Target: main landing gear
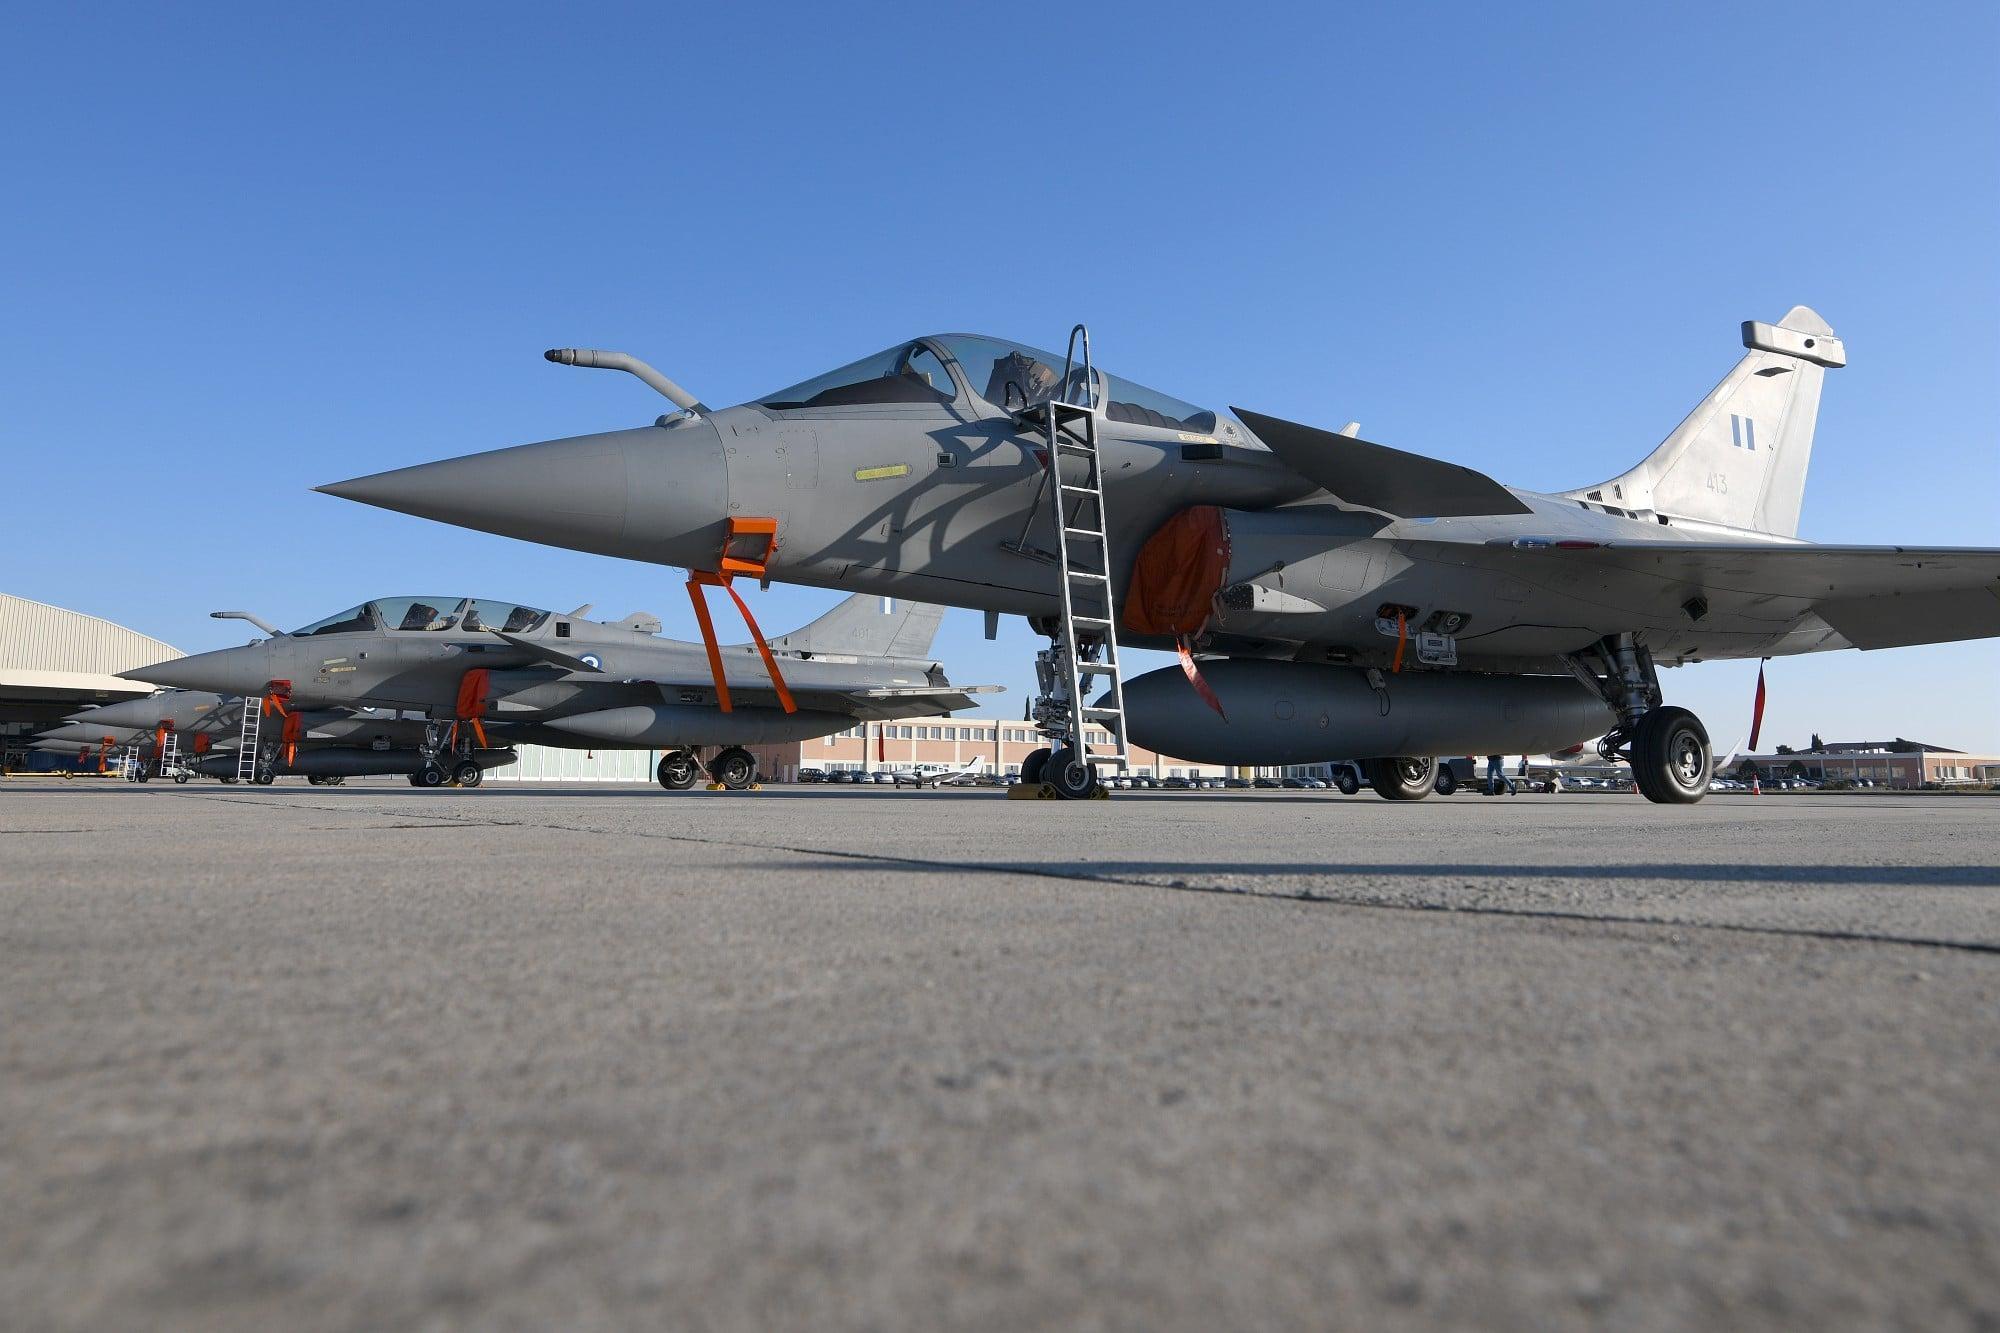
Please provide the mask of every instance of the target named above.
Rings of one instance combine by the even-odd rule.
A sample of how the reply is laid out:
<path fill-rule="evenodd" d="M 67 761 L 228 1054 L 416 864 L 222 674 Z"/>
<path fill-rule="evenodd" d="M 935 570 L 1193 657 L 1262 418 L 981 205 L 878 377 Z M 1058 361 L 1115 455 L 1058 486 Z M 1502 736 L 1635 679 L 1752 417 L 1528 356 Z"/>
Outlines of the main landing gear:
<path fill-rule="evenodd" d="M 708 772 L 713 781 L 730 790 L 743 790 L 753 786 L 756 776 L 755 757 L 746 749 L 732 746 L 724 749 L 708 762 Z"/>
<path fill-rule="evenodd" d="M 755 758 L 746 748 L 732 746 L 722 750 L 703 764 L 692 749 L 670 751 L 660 759 L 656 769 L 656 777 L 662 787 L 671 790 L 685 790 L 694 786 L 704 772 L 713 783 L 729 790 L 745 790 L 755 785 L 757 775 Z"/>
<path fill-rule="evenodd" d="M 1663 705 L 1652 655 L 1628 633 L 1603 638 L 1587 652 L 1566 657 L 1564 662 L 1579 679 L 1592 688 L 1618 713 L 1620 723 L 1599 742 L 1599 753 L 1607 760 L 1623 759 L 1628 763 L 1640 792 L 1652 803 L 1689 804 L 1703 799 L 1712 777 L 1713 759 L 1709 738 L 1699 719 L 1686 708 Z"/>
<path fill-rule="evenodd" d="M 693 752 L 686 750 L 676 750 L 663 756 L 657 765 L 656 776 L 660 785 L 669 790 L 686 790 L 694 785 L 701 771 L 700 766 Z"/>
<path fill-rule="evenodd" d="M 1401 757 L 1374 758 L 1366 763 L 1368 781 L 1377 794 L 1390 801 L 1415 801 L 1424 799 L 1438 788 L 1438 771 L 1435 757 Z"/>

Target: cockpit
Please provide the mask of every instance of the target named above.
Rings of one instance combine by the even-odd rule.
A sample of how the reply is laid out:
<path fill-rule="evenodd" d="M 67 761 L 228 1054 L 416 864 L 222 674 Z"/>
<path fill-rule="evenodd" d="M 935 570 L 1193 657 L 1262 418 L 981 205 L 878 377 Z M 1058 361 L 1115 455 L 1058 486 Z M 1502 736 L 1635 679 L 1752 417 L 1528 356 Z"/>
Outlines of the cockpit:
<path fill-rule="evenodd" d="M 1009 412 L 1041 403 L 1053 396 L 1101 405 L 1107 420 L 1178 431 L 1213 432 L 1217 423 L 1216 413 L 1109 374 L 1072 365 L 1065 380 L 1064 357 L 1034 348 L 978 335 L 952 334 L 917 339 L 753 401 L 757 406 L 780 413 L 842 407 L 946 404 L 963 401 L 975 411 Z"/>
<path fill-rule="evenodd" d="M 550 611 L 489 599 L 414 596 L 390 598 L 366 602 L 292 632 L 293 638 L 384 631 L 439 632 L 454 629 L 497 631 L 510 634 L 529 633 L 541 627 L 550 618 Z"/>

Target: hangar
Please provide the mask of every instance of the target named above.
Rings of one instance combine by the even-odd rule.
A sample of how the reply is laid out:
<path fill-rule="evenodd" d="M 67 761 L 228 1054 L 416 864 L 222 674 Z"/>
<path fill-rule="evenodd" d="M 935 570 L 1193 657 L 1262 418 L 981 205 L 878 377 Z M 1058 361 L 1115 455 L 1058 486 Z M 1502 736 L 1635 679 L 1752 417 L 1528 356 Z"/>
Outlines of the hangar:
<path fill-rule="evenodd" d="M 0 592 L 0 747 L 12 754 L 23 737 L 84 708 L 150 694 L 151 686 L 119 678 L 115 673 L 181 655 L 175 647 L 104 619 Z"/>

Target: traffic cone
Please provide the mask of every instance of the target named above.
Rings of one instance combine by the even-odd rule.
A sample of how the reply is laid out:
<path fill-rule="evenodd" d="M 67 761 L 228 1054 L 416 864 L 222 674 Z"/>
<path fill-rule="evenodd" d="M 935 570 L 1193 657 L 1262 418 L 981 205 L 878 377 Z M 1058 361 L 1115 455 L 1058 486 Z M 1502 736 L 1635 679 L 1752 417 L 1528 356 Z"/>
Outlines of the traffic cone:
<path fill-rule="evenodd" d="M 1753 796 L 1761 796 L 1761 784 L 1759 775 L 1753 775 L 1753 779 L 1751 787 L 1751 792 Z"/>

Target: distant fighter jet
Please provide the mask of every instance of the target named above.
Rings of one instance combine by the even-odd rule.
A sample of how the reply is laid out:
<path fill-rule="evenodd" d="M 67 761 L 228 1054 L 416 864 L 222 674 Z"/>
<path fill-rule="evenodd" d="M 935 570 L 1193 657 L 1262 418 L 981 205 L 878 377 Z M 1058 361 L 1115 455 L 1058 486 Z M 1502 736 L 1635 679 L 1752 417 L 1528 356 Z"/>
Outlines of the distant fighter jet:
<path fill-rule="evenodd" d="M 713 411 L 645 364 L 618 353 L 554 350 L 548 359 L 634 372 L 682 409 L 646 427 L 519 446 L 322 486 L 336 496 L 547 544 L 684 567 L 711 578 L 747 568 L 760 578 L 899 595 L 1025 616 L 1052 640 L 1041 691 L 1033 715 L 1058 752 L 1031 756 L 1023 775 L 1079 797 L 1095 786 L 1094 759 L 1075 739 L 1098 711 L 1127 724 L 1133 741 L 1195 761 L 1277 766 L 1368 753 L 1371 783 L 1392 800 L 1428 795 L 1437 754 L 1540 753 L 1603 735 L 1654 802 L 1698 801 L 1712 774 L 1708 733 L 1688 710 L 1664 704 L 1656 668 L 1709 660 L 1939 642 L 2000 635 L 2000 550 L 1809 545 L 1795 537 L 1824 373 L 1847 362 L 1843 344 L 1817 314 L 1801 305 L 1776 322 L 1743 325 L 1744 357 L 1642 463 L 1601 483 L 1549 494 L 1507 487 L 1474 470 L 1240 408 L 1233 419 L 1098 371 L 1082 359 L 969 334 L 920 338 L 740 406 Z M 1181 651 L 1182 665 L 1135 679 L 1087 709 L 1083 696 L 1121 644 Z"/>
<path fill-rule="evenodd" d="M 665 749 L 656 776 L 668 788 L 692 787 L 703 767 L 724 787 L 747 787 L 756 775 L 747 744 L 808 739 L 847 729 L 859 722 L 950 712 L 975 706 L 971 696 L 997 687 L 955 687 L 929 654 L 943 608 L 916 603 L 885 606 L 873 595 L 856 595 L 812 623 L 770 643 L 718 646 L 712 658 L 703 645 L 659 638 L 659 620 L 640 614 L 609 624 L 540 609 L 493 599 L 411 596 L 371 600 L 298 629 L 246 645 L 176 659 L 122 673 L 128 678 L 280 701 L 289 709 L 369 709 L 365 729 L 390 735 L 419 754 L 412 778 L 417 785 L 478 785 L 482 750 L 528 742 L 570 748 Z M 703 766 L 695 751 L 720 746 Z"/>

